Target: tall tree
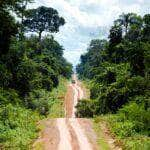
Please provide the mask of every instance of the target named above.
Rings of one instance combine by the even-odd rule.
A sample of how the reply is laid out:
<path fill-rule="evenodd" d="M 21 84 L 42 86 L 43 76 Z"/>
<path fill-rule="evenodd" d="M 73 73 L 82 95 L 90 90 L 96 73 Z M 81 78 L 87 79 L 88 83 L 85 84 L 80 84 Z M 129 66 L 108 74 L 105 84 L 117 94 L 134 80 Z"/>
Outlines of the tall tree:
<path fill-rule="evenodd" d="M 6 10 L 2 9 L 0 9 L 0 19 L 1 23 L 0 28 L 0 57 L 2 54 L 6 54 L 8 52 L 11 38 L 13 36 L 17 33 L 17 24 L 16 24 L 14 19 Z"/>
<path fill-rule="evenodd" d="M 120 43 L 122 39 L 122 29 L 120 25 L 115 25 L 111 27 L 109 37 L 110 40 L 109 41 L 111 46 L 114 46 Z"/>
<path fill-rule="evenodd" d="M 33 0 L 0 0 L 0 19 L 1 23 L 0 30 L 0 55 L 4 54 L 8 52 L 10 43 L 11 37 L 16 35 L 18 32 L 18 25 L 20 24 L 16 23 L 15 19 L 10 12 L 10 10 L 17 14 L 18 17 L 22 18 L 20 14 L 23 14 L 23 11 L 25 11 L 25 7 L 22 5 L 26 5 L 28 1 L 29 2 L 30 2 Z"/>
<path fill-rule="evenodd" d="M 150 41 L 150 14 L 146 14 L 143 19 L 144 23 L 143 34 L 143 39 L 146 41 Z"/>
<path fill-rule="evenodd" d="M 126 35 L 129 29 L 130 25 L 134 24 L 141 25 L 142 25 L 142 21 L 140 20 L 142 20 L 140 16 L 136 16 L 138 15 L 134 13 L 130 13 L 124 14 L 124 13 L 118 17 L 120 18 L 116 20 L 115 23 L 119 25 L 123 26 L 123 27 L 125 31 L 125 35 Z"/>
<path fill-rule="evenodd" d="M 24 27 L 23 23 L 26 15 L 27 15 L 27 9 L 26 8 L 28 3 L 30 3 L 34 1 L 32 0 L 24 0 L 22 1 L 18 4 L 16 4 L 15 9 L 16 13 L 19 18 L 21 18 L 21 21 L 19 30 L 19 34 L 20 40 L 22 40 L 24 36 Z"/>
<path fill-rule="evenodd" d="M 43 31 L 50 32 L 57 32 L 59 31 L 59 27 L 65 24 L 65 22 L 64 18 L 60 17 L 59 16 L 58 11 L 54 9 L 49 7 L 50 8 L 42 6 L 36 9 L 30 9 L 26 18 L 24 22 L 24 24 L 26 27 L 26 29 L 27 31 L 36 32 L 39 34 L 39 40 L 41 40 L 41 36 Z"/>

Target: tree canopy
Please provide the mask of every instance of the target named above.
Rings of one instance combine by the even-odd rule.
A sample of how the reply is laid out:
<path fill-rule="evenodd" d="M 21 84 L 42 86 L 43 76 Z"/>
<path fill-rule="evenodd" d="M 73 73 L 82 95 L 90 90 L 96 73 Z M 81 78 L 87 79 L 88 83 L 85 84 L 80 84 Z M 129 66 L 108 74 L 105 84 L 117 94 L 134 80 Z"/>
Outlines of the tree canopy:
<path fill-rule="evenodd" d="M 80 57 L 81 63 L 77 67 L 77 71 L 80 78 L 85 79 L 91 79 L 91 101 L 80 102 L 77 107 L 79 107 L 78 116 L 83 115 L 82 110 L 91 108 L 90 112 L 90 116 L 100 114 L 115 113 L 121 108 L 125 105 L 131 102 L 136 102 L 138 106 L 144 105 L 146 108 L 146 110 L 142 110 L 147 112 L 147 106 L 149 110 L 150 103 L 148 101 L 150 85 L 149 78 L 150 77 L 148 68 L 150 59 L 149 54 L 150 50 L 149 48 L 150 44 L 149 19 L 149 13 L 142 17 L 132 13 L 127 14 L 122 14 L 118 19 L 114 21 L 114 25 L 111 27 L 108 41 L 98 39 L 92 40 L 88 48 L 86 53 Z M 141 96 L 143 100 L 141 102 Z"/>
<path fill-rule="evenodd" d="M 43 31 L 49 32 L 54 33 L 52 32 L 57 32 L 59 31 L 59 27 L 65 24 L 65 22 L 64 18 L 60 17 L 59 16 L 58 12 L 56 12 L 58 11 L 52 8 L 48 8 L 44 6 L 42 6 L 36 9 L 32 9 L 28 10 L 28 15 L 27 15 L 25 20 L 24 21 L 24 26 L 25 26 L 27 31 L 36 32 L 39 34 L 39 39 L 41 39 L 41 35 Z"/>
<path fill-rule="evenodd" d="M 26 10 L 27 3 L 33 0 L 0 0 L 0 18 L 1 22 L 0 29 L 0 149 L 12 149 L 16 148 L 23 149 L 28 149 L 32 139 L 36 138 L 36 123 L 40 117 L 43 117 L 49 114 L 52 106 L 56 103 L 58 103 L 56 98 L 52 94 L 53 89 L 58 87 L 61 80 L 65 80 L 71 77 L 72 71 L 72 66 L 63 56 L 64 47 L 58 43 L 53 36 L 44 36 L 39 42 L 39 37 L 33 36 L 33 32 L 41 32 L 45 31 L 54 32 L 59 32 L 59 27 L 65 23 L 64 19 L 59 16 L 57 10 L 52 8 L 42 7 L 32 10 Z M 30 36 L 25 36 L 26 31 L 27 28 L 30 29 Z M 13 15 L 15 13 L 20 20 L 19 23 Z"/>

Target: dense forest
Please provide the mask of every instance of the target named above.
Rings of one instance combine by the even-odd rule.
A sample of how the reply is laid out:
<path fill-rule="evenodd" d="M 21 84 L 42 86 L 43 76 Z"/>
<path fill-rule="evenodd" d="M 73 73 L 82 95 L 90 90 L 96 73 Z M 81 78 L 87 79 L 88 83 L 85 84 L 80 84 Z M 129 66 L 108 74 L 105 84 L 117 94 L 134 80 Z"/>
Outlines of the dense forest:
<path fill-rule="evenodd" d="M 48 115 L 50 109 L 52 104 L 53 99 L 50 95 L 52 89 L 58 86 L 60 76 L 67 78 L 70 78 L 72 71 L 72 65 L 66 61 L 63 55 L 63 48 L 54 38 L 51 34 L 54 33 L 59 32 L 59 27 L 65 24 L 64 18 L 60 17 L 58 13 L 55 9 L 42 6 L 35 9 L 31 9 L 27 10 L 27 5 L 33 0 L 0 0 L 0 19 L 1 23 L 0 28 L 0 149 L 25 149 L 29 146 L 31 141 L 36 135 L 36 123 L 42 115 L 43 116 Z M 45 34 L 43 35 L 43 31 Z"/>
<path fill-rule="evenodd" d="M 137 143 L 134 143 L 135 148 L 129 146 L 128 149 L 136 149 L 140 149 L 139 143 L 147 146 L 148 147 L 140 147 L 143 149 L 149 149 L 148 146 L 148 140 L 146 140 L 150 135 L 150 14 L 146 14 L 142 17 L 133 13 L 129 13 L 120 15 L 118 19 L 114 21 L 114 23 L 110 30 L 108 39 L 96 39 L 92 40 L 88 48 L 86 53 L 81 56 L 81 61 L 77 68 L 77 72 L 80 78 L 86 80 L 90 81 L 90 94 L 91 92 L 90 100 L 83 100 L 78 103 L 77 107 L 78 109 L 77 116 L 82 117 L 91 117 L 95 116 L 113 114 L 109 119 L 113 132 L 118 136 L 122 138 L 128 137 L 130 143 L 135 137 Z M 133 136 L 134 134 L 134 138 L 130 138 Z M 145 140 L 147 144 L 144 144 Z M 138 140 L 142 142 L 137 142 Z"/>

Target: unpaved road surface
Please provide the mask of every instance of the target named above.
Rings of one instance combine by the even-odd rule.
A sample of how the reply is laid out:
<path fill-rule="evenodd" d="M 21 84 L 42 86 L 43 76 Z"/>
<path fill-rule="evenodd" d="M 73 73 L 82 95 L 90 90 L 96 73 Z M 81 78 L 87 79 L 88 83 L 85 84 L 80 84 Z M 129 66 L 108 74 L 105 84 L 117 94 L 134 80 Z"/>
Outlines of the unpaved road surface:
<path fill-rule="evenodd" d="M 70 85 L 69 85 L 72 90 L 72 97 L 67 97 L 68 101 L 73 101 L 69 104 L 71 104 L 68 110 L 66 110 L 66 114 L 69 114 L 65 117 L 67 118 L 58 118 L 57 121 L 57 126 L 59 130 L 60 135 L 60 139 L 58 147 L 58 150 L 93 150 L 92 144 L 90 143 L 88 138 L 87 137 L 83 128 L 79 121 L 81 119 L 77 118 L 76 118 L 75 114 L 76 110 L 75 106 L 77 105 L 79 99 L 82 99 L 84 94 L 81 88 L 77 83 L 78 83 L 76 76 L 74 74 L 73 79 L 75 80 L 75 84 L 70 83 Z M 67 111 L 71 112 L 72 113 L 67 113 Z M 68 106 L 64 107 L 67 108 Z M 66 104 L 68 104 L 67 102 Z"/>
<path fill-rule="evenodd" d="M 72 78 L 75 80 L 75 84 L 71 83 L 68 86 L 68 88 L 65 99 L 65 118 L 49 119 L 45 120 L 42 124 L 44 124 L 44 126 L 46 126 L 42 132 L 39 136 L 38 140 L 36 140 L 33 146 L 33 150 L 95 150 L 97 149 L 96 142 L 89 140 L 91 139 L 89 138 L 94 139 L 95 135 L 91 125 L 87 125 L 88 128 L 85 129 L 84 123 L 89 124 L 90 120 L 86 119 L 78 118 L 76 118 L 75 114 L 76 110 L 75 106 L 77 105 L 78 101 L 79 100 L 85 97 L 84 95 L 86 95 L 80 85 L 75 75 L 74 74 Z M 90 137 L 88 136 L 87 132 L 90 132 Z"/>

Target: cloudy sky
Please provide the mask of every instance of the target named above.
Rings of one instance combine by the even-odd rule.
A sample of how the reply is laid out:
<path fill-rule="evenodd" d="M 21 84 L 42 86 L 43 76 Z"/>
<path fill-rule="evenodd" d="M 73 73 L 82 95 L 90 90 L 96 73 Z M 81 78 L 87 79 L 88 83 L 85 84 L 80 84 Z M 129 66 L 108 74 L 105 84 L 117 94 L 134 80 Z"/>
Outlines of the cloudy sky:
<path fill-rule="evenodd" d="M 80 62 L 79 61 L 80 55 L 86 52 L 86 49 L 91 39 L 98 38 L 107 38 L 109 29 L 112 24 L 114 19 L 115 19 L 123 12 L 127 13 L 128 12 L 134 12 L 143 15 L 147 13 L 150 13 L 150 0 L 35 0 L 34 4 L 30 5 L 30 7 L 37 7 L 43 5 L 48 7 L 52 7 L 58 10 L 60 16 L 64 17 L 66 21 L 66 24 L 62 27 L 60 28 L 60 32 L 55 35 L 55 37 L 64 48 L 65 49 L 64 54 L 64 55 L 67 59 L 67 60 L 75 65 Z"/>

